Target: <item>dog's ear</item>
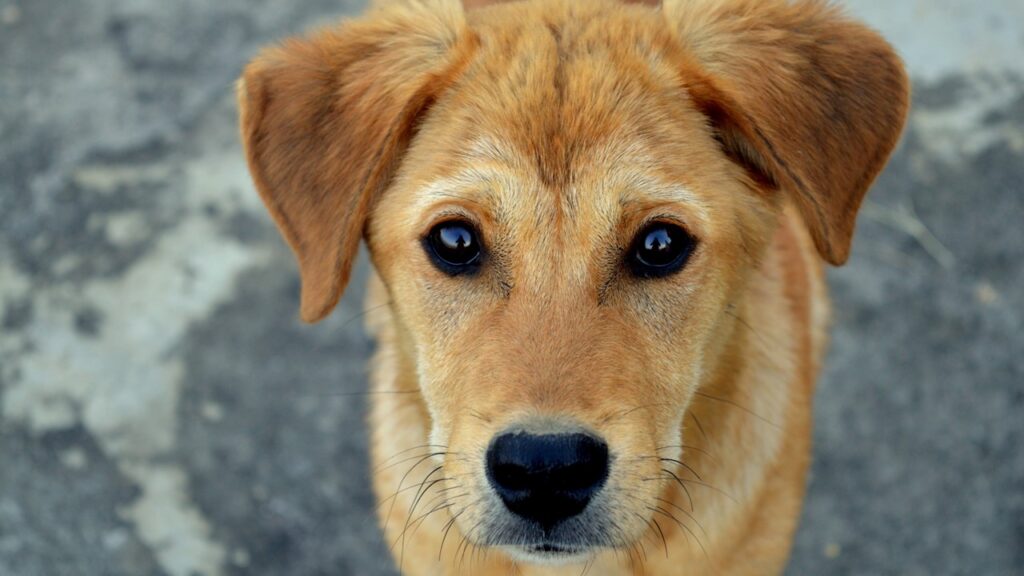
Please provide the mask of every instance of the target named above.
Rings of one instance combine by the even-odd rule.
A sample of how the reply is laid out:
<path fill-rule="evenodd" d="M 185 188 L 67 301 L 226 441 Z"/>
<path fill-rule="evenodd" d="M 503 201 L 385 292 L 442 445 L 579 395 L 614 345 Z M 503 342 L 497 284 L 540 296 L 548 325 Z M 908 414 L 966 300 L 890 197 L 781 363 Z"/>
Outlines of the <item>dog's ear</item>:
<path fill-rule="evenodd" d="M 909 84 L 901 62 L 890 46 L 875 32 L 846 18 L 839 9 L 822 0 L 666 0 L 662 9 L 689 59 L 683 76 L 693 100 L 708 117 L 725 152 L 749 171 L 759 183 L 791 192 L 823 257 L 832 264 L 842 264 L 848 257 L 858 208 L 868 189 L 885 164 L 900 135 L 908 110 Z"/>
<path fill-rule="evenodd" d="M 238 85 L 241 133 L 249 168 L 261 197 L 298 260 L 302 284 L 300 316 L 309 323 L 322 319 L 334 308 L 346 285 L 368 215 L 376 196 L 385 188 L 414 130 L 416 120 L 449 83 L 468 56 L 463 10 L 459 0 L 416 0 L 381 9 L 360 20 L 351 21 L 302 39 L 293 39 L 262 52 L 246 68 Z"/>

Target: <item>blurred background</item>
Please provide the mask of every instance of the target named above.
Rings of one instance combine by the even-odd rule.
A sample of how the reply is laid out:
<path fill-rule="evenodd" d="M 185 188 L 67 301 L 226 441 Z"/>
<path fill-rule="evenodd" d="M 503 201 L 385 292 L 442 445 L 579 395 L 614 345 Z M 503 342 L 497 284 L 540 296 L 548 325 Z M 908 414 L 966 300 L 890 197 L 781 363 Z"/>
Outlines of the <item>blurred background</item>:
<path fill-rule="evenodd" d="M 362 9 L 362 2 L 339 0 L 0 0 L 0 574 L 7 576 L 100 575 L 394 575 L 376 528 L 366 466 L 365 361 L 372 348 L 360 325 L 365 258 L 339 309 L 326 322 L 310 328 L 297 322 L 297 270 L 252 188 L 237 141 L 232 85 L 244 62 L 266 43 Z M 841 3 L 885 34 L 906 58 L 915 84 L 914 109 L 901 147 L 868 198 L 849 265 L 829 273 L 835 305 L 834 338 L 817 397 L 815 463 L 789 574 L 1024 574 L 1024 120 L 1024 4 L 1018 0 L 848 0 Z"/>

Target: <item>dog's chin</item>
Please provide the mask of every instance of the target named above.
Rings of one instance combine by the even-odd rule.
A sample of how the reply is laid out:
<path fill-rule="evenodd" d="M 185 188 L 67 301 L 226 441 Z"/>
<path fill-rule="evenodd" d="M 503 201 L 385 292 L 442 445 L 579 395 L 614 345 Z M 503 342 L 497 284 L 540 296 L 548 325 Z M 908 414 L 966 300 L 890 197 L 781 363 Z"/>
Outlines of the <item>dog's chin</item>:
<path fill-rule="evenodd" d="M 584 563 L 593 555 L 594 550 L 590 548 L 571 547 L 545 543 L 541 544 L 521 546 L 522 545 L 501 547 L 515 562 L 549 566 L 561 566 Z"/>

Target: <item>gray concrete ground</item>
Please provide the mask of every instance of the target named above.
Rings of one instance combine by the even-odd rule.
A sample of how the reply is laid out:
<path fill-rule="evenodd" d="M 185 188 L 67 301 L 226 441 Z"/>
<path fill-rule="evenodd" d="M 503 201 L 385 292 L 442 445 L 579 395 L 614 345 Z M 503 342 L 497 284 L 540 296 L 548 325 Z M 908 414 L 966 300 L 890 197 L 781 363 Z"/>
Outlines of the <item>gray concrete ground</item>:
<path fill-rule="evenodd" d="M 333 318 L 313 328 L 296 322 L 296 270 L 253 192 L 236 142 L 231 82 L 257 46 L 357 8 L 356 2 L 244 0 L 0 0 L 0 575 L 393 575 L 373 519 L 367 480 L 363 398 L 364 362 L 372 347 L 356 319 L 363 291 L 358 277 Z M 908 59 L 917 89 L 910 131 L 865 208 L 850 265 L 831 273 L 836 310 L 833 346 L 817 399 L 816 460 L 790 574 L 1024 574 L 1024 157 L 1024 4 L 1016 0 L 848 0 L 850 8 L 888 35 Z"/>

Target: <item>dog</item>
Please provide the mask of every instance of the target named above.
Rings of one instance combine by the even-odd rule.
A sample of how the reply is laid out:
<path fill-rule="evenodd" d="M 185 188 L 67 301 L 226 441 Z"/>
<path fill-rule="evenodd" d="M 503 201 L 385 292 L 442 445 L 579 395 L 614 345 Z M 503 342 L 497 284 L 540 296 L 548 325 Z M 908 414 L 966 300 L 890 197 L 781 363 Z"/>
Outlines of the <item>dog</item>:
<path fill-rule="evenodd" d="M 666 0 L 659 4 L 598 0 L 524 0 L 469 9 L 457 0 L 412 0 L 379 4 L 363 17 L 264 50 L 246 67 L 238 87 L 242 141 L 255 186 L 299 263 L 302 319 L 313 323 L 331 313 L 345 287 L 362 238 L 373 263 L 365 324 L 378 343 L 371 374 L 372 475 L 383 532 L 399 569 L 406 574 L 777 574 L 785 568 L 801 509 L 810 454 L 814 381 L 825 349 L 829 313 L 823 267 L 847 260 L 859 205 L 898 141 L 908 110 L 909 84 L 900 59 L 879 35 L 819 0 Z"/>

